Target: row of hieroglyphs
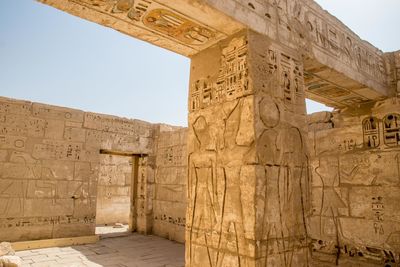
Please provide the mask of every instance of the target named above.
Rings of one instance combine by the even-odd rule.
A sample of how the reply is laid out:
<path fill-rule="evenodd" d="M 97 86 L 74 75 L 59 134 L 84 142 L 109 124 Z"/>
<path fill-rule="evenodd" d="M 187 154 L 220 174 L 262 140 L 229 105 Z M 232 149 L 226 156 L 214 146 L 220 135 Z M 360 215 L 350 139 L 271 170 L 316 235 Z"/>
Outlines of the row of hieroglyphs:
<path fill-rule="evenodd" d="M 388 147 L 400 147 L 400 114 L 388 114 L 381 120 L 373 116 L 365 118 L 362 123 L 363 129 L 364 146 L 367 148 L 375 148 L 380 146 L 381 134 L 382 136 L 384 145 Z"/>
<path fill-rule="evenodd" d="M 313 2 L 305 0 L 274 0 L 262 1 L 254 0 L 244 4 L 243 1 L 238 1 L 259 16 L 264 18 L 267 22 L 268 33 L 274 32 L 275 22 L 280 26 L 277 32 L 281 41 L 286 41 L 290 44 L 296 46 L 308 54 L 312 53 L 311 49 L 314 47 L 327 54 L 341 60 L 341 62 L 377 80 L 383 85 L 387 85 L 388 80 L 386 69 L 386 64 L 383 59 L 383 53 L 364 42 L 331 16 L 322 10 L 318 5 Z M 274 38 L 273 33 L 271 38 Z"/>
<path fill-rule="evenodd" d="M 59 215 L 61 216 L 43 217 L 36 217 L 14 218 L 0 219 L 0 228 L 19 228 L 35 226 L 49 226 L 57 224 L 80 224 L 82 223 L 87 224 L 91 224 L 95 222 L 94 216 L 86 216 L 82 218 L 76 218 L 71 215 Z"/>
<path fill-rule="evenodd" d="M 223 49 L 218 74 L 216 77 L 206 77 L 197 80 L 191 84 L 190 91 L 189 109 L 193 111 L 224 102 L 234 100 L 253 93 L 253 87 L 250 83 L 252 78 L 249 77 L 247 41 L 241 39 L 237 39 L 231 45 Z M 288 105 L 301 103 L 304 92 L 304 78 L 301 63 L 275 48 L 271 48 L 264 51 L 260 59 L 260 64 L 258 64 L 258 71 L 264 76 L 268 77 L 269 83 L 261 85 L 267 87 L 274 91 L 275 96 L 282 98 Z"/>
<path fill-rule="evenodd" d="M 217 39 L 221 39 L 224 35 L 198 22 L 194 18 L 189 18 L 153 0 L 74 0 L 70 0 L 79 4 L 85 4 L 97 10 L 111 14 L 115 17 L 137 26 L 149 29 L 150 30 L 181 43 L 193 47 L 206 45 L 211 42 Z"/>
<path fill-rule="evenodd" d="M 400 115 L 397 113 L 384 114 L 382 118 L 375 116 L 367 116 L 357 125 L 356 123 L 349 125 L 349 129 L 346 131 L 343 129 L 337 128 L 324 132 L 316 133 L 318 140 L 316 152 L 320 154 L 328 152 L 330 153 L 329 149 L 333 149 L 335 147 L 334 151 L 344 152 L 367 149 L 386 149 L 386 150 L 398 148 L 400 145 Z M 329 137 L 329 132 L 337 132 L 333 137 Z"/>
<path fill-rule="evenodd" d="M 305 72 L 305 82 L 307 86 L 307 92 L 319 96 L 329 99 L 334 106 L 349 106 L 351 107 L 357 104 L 368 101 L 368 98 L 356 92 L 344 87 L 338 85 L 337 83 L 329 81 L 309 72 Z"/>

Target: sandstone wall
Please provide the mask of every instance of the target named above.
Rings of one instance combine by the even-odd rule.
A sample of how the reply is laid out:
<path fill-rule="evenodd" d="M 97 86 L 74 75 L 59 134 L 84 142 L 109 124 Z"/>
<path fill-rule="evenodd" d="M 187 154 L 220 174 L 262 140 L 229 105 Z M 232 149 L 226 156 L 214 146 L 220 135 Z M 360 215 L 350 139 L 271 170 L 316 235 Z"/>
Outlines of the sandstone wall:
<path fill-rule="evenodd" d="M 316 114 L 309 133 L 311 156 L 310 160 L 311 174 L 311 200 L 310 219 L 308 223 L 308 234 L 312 240 L 312 256 L 318 263 L 325 262 L 327 267 L 338 263 L 342 266 L 395 266 L 399 263 L 400 243 L 400 127 L 400 99 L 393 98 L 377 103 L 373 106 L 360 107 L 357 111 L 349 109 L 333 113 L 332 122 L 328 122 L 327 117 L 322 114 Z M 334 128 L 330 129 L 326 124 L 333 124 Z"/>
<path fill-rule="evenodd" d="M 183 243 L 185 240 L 186 205 L 187 165 L 187 128 L 169 127 L 161 124 L 158 131 L 156 161 L 156 174 L 154 190 L 153 210 L 154 216 L 153 229 L 153 233 L 160 236 Z"/>
<path fill-rule="evenodd" d="M 96 223 L 97 225 L 101 224 L 111 225 L 117 223 L 122 223 L 127 224 L 130 222 L 131 202 L 131 187 L 133 183 L 134 157 L 114 155 L 100 155 L 100 165 L 98 185 L 97 200 Z"/>
<path fill-rule="evenodd" d="M 100 149 L 149 154 L 153 148 L 153 125 L 144 122 L 85 112 L 77 110 L 3 98 L 0 98 L 0 241 L 29 240 L 81 236 L 94 234 L 97 187 L 100 164 Z M 138 188 L 137 203 L 138 229 L 147 227 L 146 220 L 151 211 L 151 206 L 147 192 L 147 178 L 151 179 L 151 167 L 142 159 L 138 184 L 143 186 Z"/>

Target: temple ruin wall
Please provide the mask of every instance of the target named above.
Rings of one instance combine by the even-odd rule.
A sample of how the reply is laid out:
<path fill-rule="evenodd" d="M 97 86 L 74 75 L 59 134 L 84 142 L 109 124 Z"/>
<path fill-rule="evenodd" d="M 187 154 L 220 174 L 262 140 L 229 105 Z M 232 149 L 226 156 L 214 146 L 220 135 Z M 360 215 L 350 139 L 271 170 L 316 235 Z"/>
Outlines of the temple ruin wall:
<path fill-rule="evenodd" d="M 4 98 L 0 98 L 0 241 L 14 241 L 44 239 L 93 235 L 95 230 L 96 203 L 98 182 L 102 183 L 102 170 L 99 150 L 103 149 L 111 151 L 145 154 L 151 154 L 154 146 L 153 133 L 153 125 L 145 122 L 86 112 L 78 110 Z M 147 186 L 142 186 L 138 189 L 137 200 L 137 229 L 146 233 L 147 214 L 152 213 L 144 193 L 140 192 Z M 142 160 L 138 169 L 142 176 L 152 176 L 151 167 Z M 115 200 L 116 196 L 111 192 L 111 198 Z M 138 187 L 142 183 L 139 178 Z"/>
<path fill-rule="evenodd" d="M 153 125 L 149 123 L 18 100 L 0 98 L 0 241 L 16 241 L 94 235 L 97 201 L 97 224 L 121 222 L 118 212 L 125 209 L 130 195 L 130 176 L 135 168 L 135 159 L 112 155 L 100 155 L 100 149 L 118 152 L 146 154 L 145 158 L 138 161 L 137 206 L 137 229 L 141 232 L 150 233 L 184 243 L 187 182 L 187 129 L 165 125 Z M 308 234 L 314 261 L 334 265 L 338 259 L 342 263 L 366 262 L 379 264 L 383 262 L 399 261 L 400 243 L 400 159 L 400 101 L 396 97 L 360 108 L 357 112 L 348 108 L 340 111 L 316 113 L 308 116 L 309 134 L 309 183 L 305 201 Z"/>
<path fill-rule="evenodd" d="M 335 265 L 337 262 L 344 266 L 384 266 L 396 266 L 390 264 L 399 263 L 400 243 L 400 210 L 398 206 L 400 202 L 400 104 L 399 99 L 393 98 L 353 110 L 349 109 L 331 113 L 320 113 L 309 116 L 310 129 L 309 136 L 311 183 L 311 194 L 308 225 L 308 233 L 312 243 L 312 255 L 315 260 Z"/>
<path fill-rule="evenodd" d="M 131 210 L 131 196 L 132 192 L 131 188 L 133 180 L 133 174 L 135 161 L 133 157 L 118 155 L 102 154 L 100 157 L 99 173 L 97 191 L 97 199 L 96 222 L 97 225 L 112 225 L 118 223 L 128 224 L 130 222 Z"/>
<path fill-rule="evenodd" d="M 153 207 L 153 233 L 160 236 L 173 240 L 184 243 L 185 239 L 185 235 L 187 195 L 187 128 L 173 127 L 162 125 L 159 128 L 156 146 L 156 168 L 154 192 Z"/>

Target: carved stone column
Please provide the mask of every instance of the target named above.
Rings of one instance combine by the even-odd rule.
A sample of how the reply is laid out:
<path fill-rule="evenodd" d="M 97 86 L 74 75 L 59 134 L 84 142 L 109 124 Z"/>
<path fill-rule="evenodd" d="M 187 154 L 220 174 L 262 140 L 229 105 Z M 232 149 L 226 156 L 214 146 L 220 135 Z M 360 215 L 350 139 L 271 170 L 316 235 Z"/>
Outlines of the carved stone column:
<path fill-rule="evenodd" d="M 186 266 L 194 267 L 271 266 L 307 266 L 308 254 L 304 212 L 306 203 L 307 158 L 304 139 L 305 127 L 305 102 L 302 65 L 295 52 L 284 48 L 265 37 L 250 31 L 243 31 L 192 57 L 189 104 L 189 141 L 188 146 L 189 160 L 187 226 L 186 237 Z"/>

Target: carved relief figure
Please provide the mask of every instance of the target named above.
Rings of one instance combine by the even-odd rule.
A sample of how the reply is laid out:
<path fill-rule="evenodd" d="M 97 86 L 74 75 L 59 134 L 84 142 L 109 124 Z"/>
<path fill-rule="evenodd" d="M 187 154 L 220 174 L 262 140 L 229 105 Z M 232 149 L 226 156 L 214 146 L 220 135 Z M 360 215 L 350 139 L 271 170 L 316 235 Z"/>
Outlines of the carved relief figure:
<path fill-rule="evenodd" d="M 211 237 L 211 233 L 217 230 L 216 225 L 217 219 L 220 215 L 220 209 L 218 201 L 216 169 L 216 152 L 210 146 L 210 132 L 208 123 L 204 117 L 200 115 L 193 124 L 193 130 L 196 140 L 196 150 L 192 153 L 189 156 L 188 196 L 190 200 L 190 208 L 188 209 L 187 220 L 190 231 L 187 242 L 196 242 L 207 243 L 212 242 Z M 192 249 L 190 245 L 189 252 L 189 259 L 193 260 Z"/>

